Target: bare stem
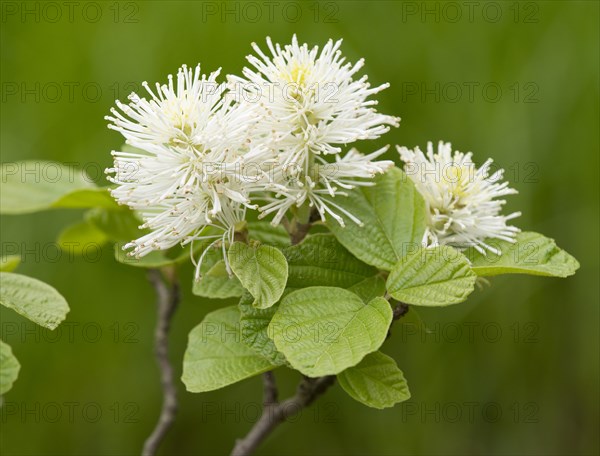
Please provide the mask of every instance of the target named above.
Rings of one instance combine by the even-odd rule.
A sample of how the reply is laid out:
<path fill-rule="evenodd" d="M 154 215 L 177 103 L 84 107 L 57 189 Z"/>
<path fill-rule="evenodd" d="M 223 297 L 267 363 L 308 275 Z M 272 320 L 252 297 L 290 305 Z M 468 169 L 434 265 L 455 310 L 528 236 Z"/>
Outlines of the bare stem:
<path fill-rule="evenodd" d="M 395 321 L 403 317 L 409 310 L 409 305 L 405 303 L 399 302 L 397 302 L 396 306 L 393 310 L 393 321 Z"/>
<path fill-rule="evenodd" d="M 303 409 L 311 404 L 331 386 L 335 381 L 336 376 L 324 376 L 326 377 L 312 378 L 305 377 L 301 382 L 298 387 L 295 395 L 281 402 L 270 403 L 270 406 L 264 408 L 261 417 L 255 424 L 249 433 L 243 439 L 238 439 L 230 456 L 250 456 L 256 449 L 274 430 L 278 425 L 284 422 L 289 418 L 296 416 Z M 265 388 L 266 393 L 272 394 L 272 387 L 269 379 L 269 389 Z M 265 396 L 265 404 L 267 399 Z"/>
<path fill-rule="evenodd" d="M 295 216 L 290 222 L 286 217 L 281 223 L 288 232 L 290 236 L 291 244 L 295 245 L 301 242 L 307 235 L 313 223 L 317 218 L 317 212 L 314 208 L 309 210 L 306 214 L 306 220 L 301 220 Z"/>
<path fill-rule="evenodd" d="M 294 228 L 290 234 L 291 240 L 291 245 L 295 245 L 301 242 L 305 238 L 308 233 L 310 229 L 311 225 L 310 223 L 303 224 L 303 223 L 296 222 Z"/>
<path fill-rule="evenodd" d="M 153 269 L 148 272 L 148 279 L 153 286 L 157 296 L 157 322 L 154 335 L 155 351 L 156 360 L 159 368 L 163 397 L 162 407 L 158 421 L 152 433 L 145 441 L 142 456 L 154 456 L 166 434 L 174 421 L 177 410 L 176 386 L 173 380 L 173 369 L 168 357 L 168 334 L 172 318 L 180 300 L 179 285 L 176 278 L 174 269 L 165 269 L 162 274 L 159 270 Z"/>
<path fill-rule="evenodd" d="M 263 405 L 266 408 L 278 404 L 278 389 L 273 371 L 269 371 L 263 374 L 263 398 L 264 396 Z"/>

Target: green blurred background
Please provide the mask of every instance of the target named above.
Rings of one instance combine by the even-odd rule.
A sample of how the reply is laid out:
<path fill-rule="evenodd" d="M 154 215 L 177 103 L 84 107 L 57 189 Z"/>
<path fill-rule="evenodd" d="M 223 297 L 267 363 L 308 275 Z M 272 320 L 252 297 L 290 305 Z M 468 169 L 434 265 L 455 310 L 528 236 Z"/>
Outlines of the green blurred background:
<path fill-rule="evenodd" d="M 142 81 L 163 81 L 182 64 L 202 63 L 206 72 L 222 66 L 225 73 L 240 72 L 252 41 L 263 43 L 266 35 L 286 44 L 294 33 L 310 44 L 322 44 L 329 38 L 344 38 L 343 52 L 352 61 L 366 57 L 365 71 L 375 85 L 389 81 L 392 87 L 379 96 L 381 111 L 403 117 L 402 126 L 374 143 L 361 145 L 365 152 L 387 143 L 412 146 L 445 139 L 461 150 L 474 150 L 477 162 L 493 156 L 520 193 L 510 198 L 507 210 L 521 210 L 520 228 L 546 233 L 581 261 L 580 272 L 566 280 L 514 276 L 499 278 L 462 305 L 407 315 L 383 349 L 395 358 L 409 380 L 413 398 L 409 402 L 384 411 L 371 410 L 350 399 L 337 385 L 292 423 L 281 426 L 258 452 L 271 455 L 330 454 L 374 455 L 417 454 L 599 454 L 599 360 L 598 309 L 599 3 L 594 1 L 504 2 L 413 2 L 385 1 L 299 2 L 83 2 L 2 2 L 1 44 L 2 62 L 1 161 L 41 158 L 80 164 L 102 182 L 99 172 L 110 164 L 110 150 L 121 145 L 121 136 L 107 129 L 104 118 L 116 97 L 122 99 Z M 72 307 L 67 321 L 56 334 L 40 330 L 11 312 L 2 310 L 2 335 L 23 365 L 18 381 L 5 398 L 0 424 L 1 454 L 135 455 L 154 424 L 162 401 L 151 345 L 156 305 L 143 271 L 113 262 L 110 247 L 94 262 L 57 255 L 53 243 L 62 227 L 81 216 L 77 212 L 55 211 L 20 217 L 1 217 L 2 254 L 18 248 L 24 256 L 19 272 L 45 280 L 62 292 Z M 261 398 L 260 380 L 256 377 L 212 394 L 188 394 L 179 382 L 180 414 L 160 453 L 172 455 L 225 454 L 255 420 Z M 210 311 L 223 303 L 208 303 L 191 295 L 191 268 L 182 271 L 184 299 L 173 323 L 171 355 L 179 375 L 188 332 Z M 297 379 L 294 373 L 277 370 L 283 395 L 291 394 Z"/>

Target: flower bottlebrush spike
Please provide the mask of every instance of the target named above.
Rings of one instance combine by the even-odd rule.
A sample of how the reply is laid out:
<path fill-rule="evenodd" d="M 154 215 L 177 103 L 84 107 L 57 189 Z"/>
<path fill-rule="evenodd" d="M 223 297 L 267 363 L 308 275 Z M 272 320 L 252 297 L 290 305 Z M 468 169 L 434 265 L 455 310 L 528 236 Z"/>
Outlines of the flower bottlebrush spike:
<path fill-rule="evenodd" d="M 486 250 L 499 254 L 498 250 L 485 243 L 485 239 L 492 238 L 514 242 L 519 229 L 506 223 L 510 220 L 521 215 L 519 211 L 505 216 L 500 213 L 506 201 L 495 198 L 517 193 L 516 189 L 508 188 L 508 182 L 500 182 L 503 176 L 503 170 L 498 170 L 490 176 L 488 171 L 493 160 L 489 159 L 478 169 L 472 161 L 472 153 L 452 152 L 451 143 L 439 142 L 437 153 L 434 153 L 433 144 L 429 141 L 426 155 L 417 147 L 413 150 L 398 146 L 398 151 L 405 164 L 405 171 L 425 199 L 429 216 L 425 242 L 431 245 L 447 245 L 461 249 L 472 247 L 485 254 Z"/>
<path fill-rule="evenodd" d="M 378 102 L 369 98 L 388 87 L 388 83 L 372 88 L 365 77 L 354 78 L 365 62 L 362 58 L 355 64 L 347 63 L 340 50 L 342 41 L 330 41 L 319 51 L 318 45 L 310 49 L 307 44 L 300 45 L 295 34 L 290 44 L 283 47 L 267 38 L 267 45 L 271 55 L 265 54 L 257 44 L 251 45 L 258 56 L 248 56 L 248 61 L 256 69 L 244 68 L 242 77 L 230 76 L 230 84 L 239 99 L 250 100 L 260 106 L 263 137 L 274 151 L 277 164 L 271 184 L 273 195 L 261 209 L 263 216 L 274 213 L 273 223 L 277 224 L 289 209 L 307 203 L 316 209 L 324 221 L 328 214 L 343 224 L 342 213 L 355 221 L 361 222 L 333 201 L 336 195 L 345 195 L 344 191 L 358 185 L 369 185 L 365 180 L 393 166 L 393 161 L 375 161 L 386 149 L 364 156 L 354 150 L 344 154 L 344 146 L 357 140 L 376 139 L 400 123 L 398 118 L 378 113 L 374 107 Z M 335 158 L 328 161 L 328 155 Z"/>
<path fill-rule="evenodd" d="M 198 239 L 207 239 L 200 234 L 205 227 L 212 226 L 223 231 L 223 239 L 232 238 L 235 224 L 245 219 L 245 207 L 254 207 L 250 202 L 250 194 L 257 188 L 262 188 L 253 163 L 268 160 L 266 148 L 252 142 L 251 129 L 255 121 L 251 105 L 240 105 L 223 95 L 226 86 L 215 83 L 219 71 L 210 74 L 208 78 L 201 74 L 200 65 L 193 70 L 183 65 L 175 79 L 170 75 L 168 85 L 156 84 L 155 92 L 145 83 L 150 99 L 131 94 L 129 104 L 117 103 L 122 113 L 113 108 L 110 128 L 120 131 L 135 151 L 113 151 L 114 167 L 107 170 L 110 175 L 109 180 L 117 185 L 111 192 L 119 203 L 127 205 L 141 215 L 150 233 L 126 245 L 134 256 L 142 256 L 153 250 L 167 249 L 179 243 L 185 244 Z"/>

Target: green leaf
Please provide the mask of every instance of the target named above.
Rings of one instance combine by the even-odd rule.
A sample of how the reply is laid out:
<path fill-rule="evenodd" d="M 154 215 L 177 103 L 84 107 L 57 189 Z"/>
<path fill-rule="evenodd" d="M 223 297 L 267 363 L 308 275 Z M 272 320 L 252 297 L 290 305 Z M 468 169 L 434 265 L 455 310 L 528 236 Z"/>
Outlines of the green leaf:
<path fill-rule="evenodd" d="M 285 247 L 290 245 L 290 236 L 282 225 L 274 226 L 269 222 L 261 221 L 255 221 L 247 223 L 249 238 L 252 240 L 260 241 L 261 243 L 278 247 Z"/>
<path fill-rule="evenodd" d="M 194 282 L 192 291 L 194 295 L 215 299 L 225 299 L 235 297 L 241 297 L 245 291 L 238 279 L 234 276 L 230 277 L 227 271 L 223 260 L 220 260 L 211 265 L 206 264 L 206 269 L 202 274 L 200 280 Z M 201 269 L 205 269 L 204 263 Z"/>
<path fill-rule="evenodd" d="M 291 288 L 301 288 L 313 286 L 333 286 L 343 288 L 348 288 L 354 286 L 358 283 L 378 275 L 377 269 L 360 261 L 349 252 L 330 234 L 317 234 L 306 237 L 300 244 L 284 249 L 283 252 L 287 260 L 289 267 L 287 286 Z"/>
<path fill-rule="evenodd" d="M 69 309 L 67 302 L 59 292 L 49 285 L 36 279 L 31 278 L 20 274 L 5 272 L 0 272 L 0 303 L 38 324 L 49 329 L 54 329 L 65 319 Z"/>
<path fill-rule="evenodd" d="M 478 276 L 493 276 L 501 274 L 525 274 L 554 277 L 567 277 L 574 274 L 579 267 L 578 261 L 565 251 L 557 247 L 554 240 L 534 232 L 521 232 L 516 236 L 517 243 L 511 243 L 494 239 L 486 240 L 487 244 L 501 251 L 501 256 L 490 252 L 484 255 L 471 248 L 464 253 L 472 262 L 472 269 Z"/>
<path fill-rule="evenodd" d="M 188 345 L 184 357 L 182 379 L 188 391 L 193 392 L 203 392 L 215 390 L 270 370 L 274 367 L 269 361 L 262 357 L 242 342 L 239 322 L 240 314 L 237 306 L 231 306 L 210 313 L 204 318 L 203 322 L 192 330 L 189 335 Z"/>
<path fill-rule="evenodd" d="M 463 302 L 473 290 L 476 279 L 476 275 L 471 270 L 467 258 L 458 251 L 448 246 L 425 248 L 420 247 L 405 256 L 392 270 L 387 280 L 388 291 L 392 297 L 404 303 L 425 306 L 443 306 Z"/>
<path fill-rule="evenodd" d="M 82 221 L 71 225 L 64 229 L 60 234 L 58 239 L 58 243 L 61 249 L 72 254 L 85 256 L 90 253 L 97 257 L 98 253 L 101 248 L 108 240 L 104 232 L 95 227 L 94 225 L 86 221 Z"/>
<path fill-rule="evenodd" d="M 395 361 L 388 356 L 378 351 L 367 355 L 358 365 L 349 368 L 338 374 L 337 378 L 342 388 L 354 399 L 370 407 L 380 409 L 391 407 L 395 404 L 410 399 L 410 394 L 407 383 L 402 372 L 397 366 Z"/>
<path fill-rule="evenodd" d="M 410 179 L 398 168 L 392 168 L 383 175 L 375 178 L 375 186 L 359 187 L 348 192 L 348 197 L 337 197 L 334 202 L 362 221 L 362 227 L 345 217 L 345 227 L 340 226 L 336 220 L 327 220 L 327 225 L 342 245 L 362 261 L 383 270 L 389 271 L 403 257 L 407 250 L 421 244 L 426 224 L 426 211 L 425 202 Z"/>
<path fill-rule="evenodd" d="M 276 304 L 266 309 L 259 309 L 253 306 L 252 303 L 254 298 L 246 291 L 241 299 L 239 304 L 242 341 L 256 352 L 268 360 L 274 365 L 282 365 L 287 363 L 283 354 L 277 350 L 273 341 L 269 336 L 268 328 L 273 316 L 280 305 Z"/>
<path fill-rule="evenodd" d="M 83 171 L 59 163 L 46 161 L 4 162 L 1 167 L 2 189 L 0 193 L 0 214 L 25 214 L 53 208 L 79 208 L 100 206 L 105 207 L 116 207 L 116 203 L 112 199 L 106 189 L 96 187 Z"/>
<path fill-rule="evenodd" d="M 17 378 L 20 370 L 20 364 L 14 355 L 13 355 L 11 347 L 7 344 L 0 340 L 0 397 L 11 389 L 14 382 Z"/>
<path fill-rule="evenodd" d="M 367 278 L 355 284 L 348 289 L 356 294 L 366 303 L 370 302 L 373 298 L 384 296 L 386 291 L 386 280 L 379 274 L 375 276 Z"/>
<path fill-rule="evenodd" d="M 231 268 L 242 284 L 252 295 L 255 299 L 253 306 L 260 308 L 266 308 L 271 306 L 279 300 L 285 288 L 288 275 L 288 264 L 282 252 L 275 247 L 263 245 L 252 246 L 239 242 L 234 242 L 228 252 L 228 257 Z"/>
<path fill-rule="evenodd" d="M 183 247 L 177 246 L 167 250 L 153 251 L 139 258 L 130 255 L 122 249 L 125 243 L 119 242 L 114 245 L 115 253 L 115 258 L 117 262 L 135 267 L 146 268 L 158 268 L 174 264 L 185 262 L 190 260 L 190 246 Z"/>
<path fill-rule="evenodd" d="M 204 241 L 200 242 L 195 242 L 182 246 L 178 245 L 166 250 L 153 251 L 139 258 L 130 255 L 123 248 L 128 242 L 117 242 L 114 247 L 115 251 L 115 260 L 120 263 L 142 268 L 158 268 L 174 264 L 189 262 L 192 256 L 200 255 L 211 243 L 211 241 Z M 219 231 L 211 227 L 206 227 L 200 232 L 204 236 L 211 235 Z"/>
<path fill-rule="evenodd" d="M 290 364 L 305 375 L 312 377 L 335 374 L 358 363 L 365 355 L 378 349 L 385 339 L 392 319 L 392 311 L 388 302 L 379 296 L 365 305 L 360 297 L 348 290 L 332 287 L 310 287 L 292 292 L 283 299 L 269 326 L 269 332 L 272 336 L 277 349 L 283 353 Z"/>
<path fill-rule="evenodd" d="M 0 272 L 12 272 L 17 268 L 21 261 L 21 255 L 8 255 L 6 256 L 0 256 Z"/>
<path fill-rule="evenodd" d="M 139 227 L 142 223 L 136 216 L 134 212 L 126 207 L 120 207 L 110 210 L 102 208 L 97 208 L 87 212 L 85 217 L 87 221 L 103 232 L 104 232 L 108 239 L 116 242 L 123 241 L 130 241 L 141 237 L 149 231 L 147 230 L 140 230 Z"/>
<path fill-rule="evenodd" d="M 52 203 L 50 208 L 70 208 L 74 209 L 79 208 L 103 208 L 107 209 L 118 210 L 121 208 L 111 196 L 106 187 L 96 187 L 94 188 L 87 188 L 74 190 L 64 195 Z"/>

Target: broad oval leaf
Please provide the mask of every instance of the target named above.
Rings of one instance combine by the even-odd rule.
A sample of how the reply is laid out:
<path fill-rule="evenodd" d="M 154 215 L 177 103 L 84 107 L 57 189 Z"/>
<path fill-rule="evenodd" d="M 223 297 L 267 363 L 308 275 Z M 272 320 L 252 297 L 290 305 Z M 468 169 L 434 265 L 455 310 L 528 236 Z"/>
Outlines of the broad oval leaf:
<path fill-rule="evenodd" d="M 58 243 L 61 249 L 71 254 L 87 256 L 88 253 L 97 258 L 99 251 L 108 240 L 105 233 L 92 224 L 86 221 L 80 221 L 65 228 L 60 234 L 58 239 Z"/>
<path fill-rule="evenodd" d="M 330 234 L 315 234 L 307 237 L 300 244 L 286 248 L 283 252 L 287 260 L 289 267 L 287 286 L 291 288 L 301 288 L 313 286 L 331 286 L 343 288 L 349 288 L 378 274 L 377 269 L 360 261 L 338 242 L 335 237 Z"/>
<path fill-rule="evenodd" d="M 385 340 L 392 317 L 392 311 L 388 302 L 379 296 L 365 305 L 360 297 L 348 290 L 332 287 L 310 287 L 292 292 L 283 299 L 269 326 L 269 331 L 275 343 L 276 348 L 283 353 L 290 364 L 305 375 L 313 377 L 336 374 L 358 363 L 365 355 L 378 349 Z"/>
<path fill-rule="evenodd" d="M 121 241 L 130 241 L 141 237 L 150 231 L 138 229 L 142 223 L 137 217 L 135 213 L 130 209 L 126 207 L 118 207 L 114 209 L 96 208 L 86 213 L 85 217 L 86 221 L 90 223 L 100 230 L 105 233 L 106 237 L 112 241 L 118 242 Z"/>
<path fill-rule="evenodd" d="M 42 326 L 54 330 L 65 318 L 69 311 L 69 307 L 64 297 L 55 289 L 49 285 L 36 279 L 19 274 L 4 272 L 0 272 L 0 303 L 13 310 L 34 322 Z"/>
<path fill-rule="evenodd" d="M 409 304 L 427 306 L 443 306 L 463 302 L 474 289 L 476 274 L 471 271 L 467 258 L 455 249 L 447 246 L 440 246 L 431 248 L 424 248 L 420 247 L 405 256 L 392 270 L 387 280 L 387 289 L 391 296 L 400 301 Z"/>
<path fill-rule="evenodd" d="M 0 214 L 25 214 L 55 208 L 115 207 L 117 206 L 106 189 L 96 187 L 83 171 L 55 162 L 33 161 L 7 162 L 2 164 L 1 171 Z"/>
<path fill-rule="evenodd" d="M 262 221 L 252 221 L 247 224 L 249 239 L 260 241 L 261 243 L 278 247 L 284 247 L 289 246 L 291 242 L 289 234 L 282 225 L 273 226 L 270 222 Z"/>
<path fill-rule="evenodd" d="M 367 355 L 358 365 L 349 368 L 338 374 L 337 379 L 343 389 L 354 399 L 370 407 L 380 409 L 391 407 L 395 404 L 410 399 L 410 394 L 407 383 L 402 372 L 397 366 L 395 361 L 390 357 L 378 351 Z"/>
<path fill-rule="evenodd" d="M 253 305 L 258 308 L 267 308 L 278 302 L 285 288 L 288 276 L 288 264 L 282 252 L 275 247 L 264 245 L 255 245 L 251 246 L 240 242 L 234 242 L 228 252 L 228 260 L 233 271 L 245 289 L 249 291 L 255 299 Z"/>
<path fill-rule="evenodd" d="M 361 227 L 344 216 L 345 227 L 340 226 L 336 220 L 328 220 L 327 225 L 341 243 L 358 258 L 366 263 L 388 272 L 405 254 L 407 250 L 421 244 L 426 224 L 426 209 L 424 201 L 412 182 L 400 169 L 395 167 L 373 180 L 375 185 L 359 187 L 348 192 L 348 196 L 335 198 L 336 204 L 355 216 L 363 223 Z"/>
<path fill-rule="evenodd" d="M 11 347 L 7 344 L 0 340 L 0 397 L 11 389 L 14 382 L 17 378 L 20 370 L 20 364 L 14 355 L 13 355 Z"/>
<path fill-rule="evenodd" d="M 51 204 L 50 208 L 64 208 L 68 209 L 85 208 L 103 208 L 113 210 L 122 209 L 112 197 L 106 187 L 93 187 L 74 190 L 62 196 Z"/>
<path fill-rule="evenodd" d="M 124 244 L 122 241 L 114 244 L 115 256 L 115 260 L 120 263 L 136 267 L 145 268 L 158 268 L 174 264 L 182 263 L 190 260 L 190 245 L 184 247 L 176 246 L 167 250 L 153 251 L 139 258 L 128 254 L 123 248 Z M 194 253 L 198 253 L 195 249 Z"/>
<path fill-rule="evenodd" d="M 241 297 L 245 290 L 239 281 L 235 276 L 230 277 L 223 260 L 220 260 L 213 263 L 212 265 L 208 264 L 199 281 L 194 281 L 192 292 L 198 296 L 214 299 L 225 299 L 235 297 Z"/>
<path fill-rule="evenodd" d="M 242 342 L 239 322 L 240 314 L 237 306 L 223 308 L 208 314 L 201 323 L 190 332 L 186 351 L 184 355 L 182 380 L 189 392 L 203 392 L 215 390 L 267 371 L 275 367 L 269 361 L 262 357 Z"/>
<path fill-rule="evenodd" d="M 516 243 L 492 239 L 486 241 L 487 244 L 501 251 L 501 256 L 488 251 L 485 256 L 471 248 L 464 253 L 471 261 L 472 270 L 479 276 L 493 276 L 501 274 L 526 274 L 553 277 L 567 277 L 574 274 L 579 267 L 578 261 L 572 256 L 557 246 L 554 240 L 534 232 L 520 232 L 516 238 Z"/>
<path fill-rule="evenodd" d="M 246 291 L 241 298 L 239 304 L 242 341 L 248 346 L 275 365 L 281 365 L 286 364 L 285 356 L 277 350 L 273 341 L 270 337 L 268 328 L 271 321 L 279 306 L 279 303 L 265 309 L 258 309 L 252 305 L 254 298 Z"/>
<path fill-rule="evenodd" d="M 382 275 L 378 274 L 378 275 L 370 277 L 356 283 L 347 289 L 353 292 L 359 296 L 366 303 L 377 297 L 381 297 L 385 295 L 386 289 L 386 281 Z"/>

